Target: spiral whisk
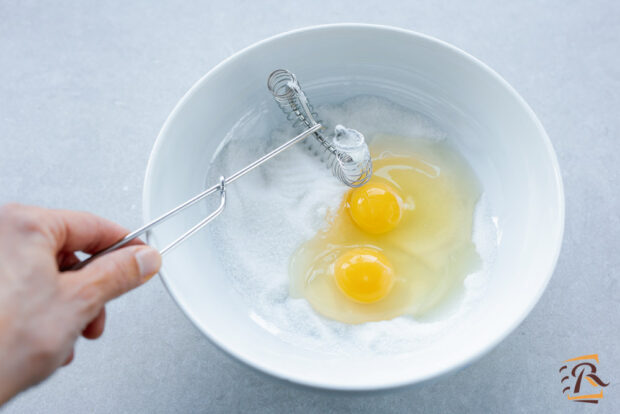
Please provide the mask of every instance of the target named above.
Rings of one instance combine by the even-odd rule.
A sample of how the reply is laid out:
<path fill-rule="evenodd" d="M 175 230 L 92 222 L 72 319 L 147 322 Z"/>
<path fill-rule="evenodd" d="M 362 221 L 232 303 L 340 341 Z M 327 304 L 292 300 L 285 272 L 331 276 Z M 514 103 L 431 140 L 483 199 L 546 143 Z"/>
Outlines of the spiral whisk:
<path fill-rule="evenodd" d="M 308 147 L 313 153 L 321 158 L 332 171 L 333 175 L 346 185 L 352 187 L 358 187 L 366 183 L 372 175 L 372 163 L 368 149 L 362 134 L 352 129 L 337 124 L 334 135 L 331 139 L 324 136 L 320 130 L 313 133 L 314 140 L 307 139 Z M 309 102 L 294 74 L 284 69 L 278 69 L 271 73 L 268 79 L 268 88 L 276 101 L 289 120 L 297 127 L 309 128 L 321 123 Z"/>
<path fill-rule="evenodd" d="M 334 136 L 329 140 L 320 131 L 323 127 L 317 120 L 318 116 L 312 112 L 312 108 L 293 74 L 281 69 L 273 72 L 269 77 L 268 86 L 277 102 L 295 126 L 304 128 L 299 134 L 236 172 L 226 177 L 222 176 L 217 183 L 139 228 L 133 231 L 115 243 L 73 266 L 70 270 L 77 270 L 101 256 L 124 246 L 151 229 L 212 194 L 219 194 L 220 201 L 218 207 L 196 224 L 161 250 L 162 255 L 179 245 L 216 218 L 224 209 L 226 202 L 226 188 L 236 180 L 298 143 L 305 140 L 321 147 L 312 151 L 318 154 L 323 153 L 327 155 L 323 160 L 330 166 L 334 175 L 345 184 L 352 187 L 361 186 L 369 180 L 372 173 L 372 165 L 369 152 L 362 134 L 354 130 L 338 125 L 334 129 Z M 314 140 L 307 139 L 313 134 Z"/>

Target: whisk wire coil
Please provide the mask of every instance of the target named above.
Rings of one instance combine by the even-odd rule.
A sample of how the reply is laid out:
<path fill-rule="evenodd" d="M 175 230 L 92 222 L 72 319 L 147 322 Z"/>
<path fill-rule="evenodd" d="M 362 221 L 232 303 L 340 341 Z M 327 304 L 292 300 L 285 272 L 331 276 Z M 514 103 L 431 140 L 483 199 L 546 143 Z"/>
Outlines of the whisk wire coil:
<path fill-rule="evenodd" d="M 352 153 L 349 148 L 339 148 L 319 130 L 313 134 L 315 142 L 319 144 L 319 148 L 313 144 L 313 140 L 307 140 L 309 149 L 321 158 L 332 171 L 333 175 L 346 185 L 352 187 L 358 187 L 366 183 L 372 175 L 372 162 L 362 135 L 356 132 L 362 138 Z M 308 128 L 322 122 L 309 102 L 294 74 L 284 69 L 277 69 L 270 74 L 267 85 L 278 105 L 295 127 L 301 127 Z"/>

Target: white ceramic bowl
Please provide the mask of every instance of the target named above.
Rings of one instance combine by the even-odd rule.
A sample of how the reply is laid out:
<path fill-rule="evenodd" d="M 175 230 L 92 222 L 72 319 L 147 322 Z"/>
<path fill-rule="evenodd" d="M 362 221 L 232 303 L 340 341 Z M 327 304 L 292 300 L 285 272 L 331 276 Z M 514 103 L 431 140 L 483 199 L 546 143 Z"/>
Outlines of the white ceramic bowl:
<path fill-rule="evenodd" d="M 161 275 L 172 296 L 197 327 L 218 346 L 253 367 L 292 382 L 331 389 L 352 390 L 380 389 L 419 382 L 459 368 L 484 354 L 506 337 L 528 314 L 542 294 L 552 274 L 561 245 L 564 220 L 564 200 L 560 172 L 551 143 L 535 114 L 509 84 L 484 64 L 455 47 L 424 35 L 389 27 L 355 24 L 339 24 L 301 29 L 267 39 L 237 53 L 211 70 L 182 98 L 165 123 L 152 151 L 144 189 L 144 220 L 149 220 L 203 190 L 210 158 L 223 137 L 240 118 L 272 99 L 265 86 L 268 73 L 281 66 L 295 72 L 315 104 L 340 100 L 360 94 L 380 95 L 424 114 L 445 130 L 473 167 L 481 181 L 498 227 L 499 248 L 485 295 L 458 328 L 449 332 L 435 343 L 407 356 L 356 357 L 344 358 L 291 347 L 255 323 L 246 304 L 225 277 L 217 252 L 206 249 L 208 228 L 165 257 Z M 206 210 L 198 207 L 159 227 L 149 237 L 149 243 L 160 248 L 200 219 Z"/>

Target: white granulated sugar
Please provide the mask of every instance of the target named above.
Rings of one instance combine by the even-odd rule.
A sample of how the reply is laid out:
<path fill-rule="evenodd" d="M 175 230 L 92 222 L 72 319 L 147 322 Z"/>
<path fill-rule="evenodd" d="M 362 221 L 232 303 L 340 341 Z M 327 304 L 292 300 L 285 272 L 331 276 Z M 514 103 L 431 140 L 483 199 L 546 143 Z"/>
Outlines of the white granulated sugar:
<path fill-rule="evenodd" d="M 244 297 L 253 319 L 267 331 L 296 346 L 330 353 L 365 354 L 406 353 L 430 343 L 461 319 L 483 292 L 494 250 L 495 233 L 484 196 L 477 204 L 473 238 L 483 262 L 482 269 L 466 278 L 463 297 L 454 310 L 443 319 L 422 322 L 405 315 L 389 321 L 350 325 L 326 319 L 315 312 L 305 299 L 290 298 L 288 288 L 289 281 L 288 268 L 290 258 L 300 244 L 309 239 L 324 225 L 327 211 L 337 208 L 348 188 L 335 179 L 327 168 L 302 145 L 298 144 L 241 179 L 227 189 L 227 208 L 210 229 L 212 249 L 216 249 L 235 289 Z M 423 117 L 383 99 L 372 97 L 358 97 L 338 105 L 328 105 L 315 108 L 324 124 L 332 127 L 342 124 L 362 132 L 370 144 L 374 135 L 380 133 L 435 140 L 445 139 L 444 134 Z M 259 129 L 249 121 L 233 129 L 213 160 L 209 180 L 213 181 L 220 172 L 235 171 L 299 133 L 288 125 L 284 115 L 280 116 L 273 118 L 279 128 L 270 134 L 264 125 Z"/>

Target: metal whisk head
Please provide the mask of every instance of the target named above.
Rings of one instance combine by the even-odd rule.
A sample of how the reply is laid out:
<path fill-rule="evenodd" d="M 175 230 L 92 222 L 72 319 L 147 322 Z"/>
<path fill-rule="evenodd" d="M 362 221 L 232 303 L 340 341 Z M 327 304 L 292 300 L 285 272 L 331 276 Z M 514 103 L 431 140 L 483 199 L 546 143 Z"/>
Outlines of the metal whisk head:
<path fill-rule="evenodd" d="M 313 133 L 314 140 L 307 139 L 309 149 L 322 159 L 332 171 L 333 175 L 346 185 L 352 187 L 358 187 L 366 183 L 372 175 L 372 163 L 368 149 L 362 134 L 357 131 L 338 125 L 335 130 L 335 136 L 330 140 L 319 131 Z M 276 101 L 289 120 L 297 127 L 309 128 L 321 122 L 309 102 L 294 74 L 284 69 L 278 69 L 271 73 L 268 79 L 268 87 Z"/>

